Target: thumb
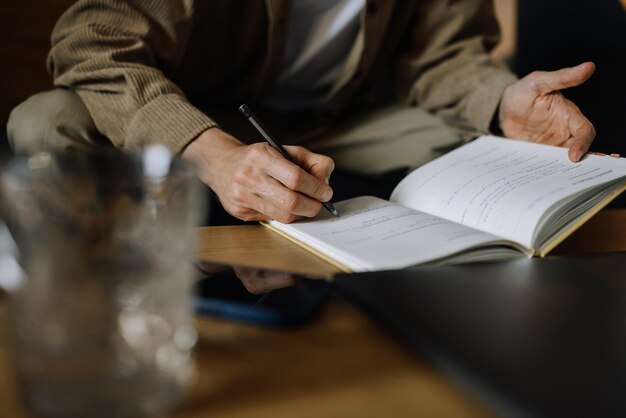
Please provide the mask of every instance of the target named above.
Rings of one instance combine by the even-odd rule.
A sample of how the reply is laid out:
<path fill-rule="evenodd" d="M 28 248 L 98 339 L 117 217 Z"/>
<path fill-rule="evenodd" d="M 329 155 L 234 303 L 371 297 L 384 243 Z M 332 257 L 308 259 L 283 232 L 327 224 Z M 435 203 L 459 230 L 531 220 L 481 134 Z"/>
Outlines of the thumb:
<path fill-rule="evenodd" d="M 540 71 L 532 73 L 527 76 L 532 86 L 538 94 L 547 94 L 551 92 L 573 87 L 580 85 L 590 78 L 595 70 L 595 64 L 592 62 L 586 62 L 579 65 L 555 71 Z"/>

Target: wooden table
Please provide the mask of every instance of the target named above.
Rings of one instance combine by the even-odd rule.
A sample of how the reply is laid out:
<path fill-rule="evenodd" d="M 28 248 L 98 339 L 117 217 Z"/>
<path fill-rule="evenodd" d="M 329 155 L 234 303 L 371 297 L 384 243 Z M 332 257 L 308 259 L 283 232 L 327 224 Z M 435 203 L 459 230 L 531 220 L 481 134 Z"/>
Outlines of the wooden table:
<path fill-rule="evenodd" d="M 218 417 L 342 417 L 346 416 L 371 417 L 391 416 L 396 417 L 432 416 L 441 417 L 483 417 L 493 415 L 492 411 L 388 335 L 371 320 L 346 303 L 338 299 L 332 301 L 314 322 L 299 329 L 289 330 L 266 329 L 210 319 L 197 319 L 200 338 L 196 351 L 197 376 L 185 400 L 169 416 L 177 418 Z M 226 262 L 237 262 L 328 275 L 336 272 L 335 268 L 260 226 L 201 228 L 200 257 Z M 626 251 L 626 210 L 602 211 L 555 250 L 554 254 L 579 254 L 589 252 Z M 6 338 L 1 338 L 0 343 L 0 416 L 10 418 L 28 417 L 19 407 L 6 353 Z M 4 303 L 0 303 L 0 336 L 5 335 Z"/>

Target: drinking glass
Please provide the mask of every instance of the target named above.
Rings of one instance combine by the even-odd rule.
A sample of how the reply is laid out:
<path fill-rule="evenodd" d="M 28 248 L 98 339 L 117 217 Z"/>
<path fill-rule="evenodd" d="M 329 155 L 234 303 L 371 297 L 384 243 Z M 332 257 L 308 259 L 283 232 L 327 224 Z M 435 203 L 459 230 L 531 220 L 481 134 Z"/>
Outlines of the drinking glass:
<path fill-rule="evenodd" d="M 204 204 L 194 170 L 171 156 L 165 148 L 156 146 L 132 155 L 113 150 L 67 150 L 61 154 L 47 153 L 8 162 L 0 176 L 0 212 L 5 222 L 2 259 L 7 267 L 5 284 L 9 293 L 8 314 L 13 362 L 21 395 L 26 406 L 38 415 L 48 417 L 140 417 L 163 413 L 180 398 L 193 372 L 192 351 L 197 336 L 192 323 L 191 299 L 194 271 L 192 259 L 196 238 L 194 229 Z"/>

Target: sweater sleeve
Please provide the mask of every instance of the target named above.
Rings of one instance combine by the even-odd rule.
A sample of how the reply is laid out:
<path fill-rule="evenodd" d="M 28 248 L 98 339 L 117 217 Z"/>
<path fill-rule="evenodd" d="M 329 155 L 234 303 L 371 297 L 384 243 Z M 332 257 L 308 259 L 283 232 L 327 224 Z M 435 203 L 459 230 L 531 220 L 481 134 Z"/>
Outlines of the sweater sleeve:
<path fill-rule="evenodd" d="M 52 48 L 48 57 L 48 67 L 56 85 L 74 89 L 84 102 L 100 131 L 110 139 L 115 146 L 129 150 L 141 148 L 147 144 L 158 143 L 166 145 L 174 152 L 179 152 L 202 132 L 216 125 L 214 121 L 190 103 L 180 88 L 167 78 L 167 74 L 175 69 L 184 50 L 191 29 L 193 2 L 186 0 L 80 0 L 61 16 L 52 33 Z"/>
<path fill-rule="evenodd" d="M 489 55 L 489 50 L 493 48 L 499 39 L 499 29 L 494 14 L 491 0 L 423 0 L 418 3 L 418 9 L 408 42 L 400 56 L 396 68 L 396 87 L 399 95 L 403 96 L 410 104 L 417 105 L 438 115 L 451 125 L 457 127 L 466 133 L 467 137 L 487 133 L 505 88 L 517 80 L 504 63 L 493 59 Z"/>

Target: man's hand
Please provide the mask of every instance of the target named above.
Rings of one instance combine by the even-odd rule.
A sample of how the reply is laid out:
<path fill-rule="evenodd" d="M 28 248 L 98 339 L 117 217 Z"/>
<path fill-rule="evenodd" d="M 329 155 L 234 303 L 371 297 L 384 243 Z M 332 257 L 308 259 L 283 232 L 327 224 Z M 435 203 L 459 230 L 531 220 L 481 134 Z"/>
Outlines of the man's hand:
<path fill-rule="evenodd" d="M 233 267 L 235 273 L 242 283 L 248 292 L 257 295 L 263 294 L 275 290 L 292 286 L 296 283 L 295 275 L 290 273 L 282 272 L 277 272 L 269 270 L 247 267 Z"/>
<path fill-rule="evenodd" d="M 246 145 L 216 127 L 204 132 L 186 148 L 182 155 L 183 159 L 189 160 L 197 165 L 200 179 L 215 191 L 225 209 L 234 216 L 246 221 L 274 219 L 284 223 L 316 215 L 322 206 L 320 202 L 330 201 L 333 192 L 327 183 L 335 165 L 329 157 L 312 153 L 301 147 L 293 146 L 284 147 L 299 165 L 292 164 L 266 142 Z"/>
<path fill-rule="evenodd" d="M 571 161 L 576 162 L 586 153 L 595 136 L 595 128 L 581 112 L 575 104 L 563 97 L 559 90 L 577 86 L 586 81 L 594 73 L 595 65 L 589 61 L 574 67 L 551 72 L 533 72 L 509 87 L 504 91 L 500 106 L 499 120 L 501 129 L 507 137 L 526 140 L 569 148 L 569 157 Z"/>

